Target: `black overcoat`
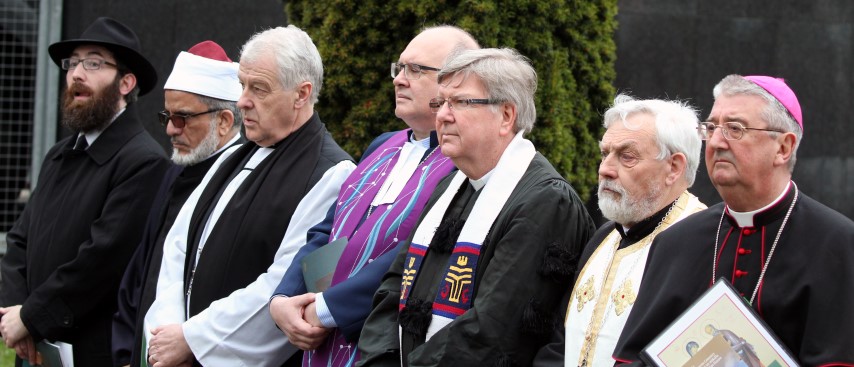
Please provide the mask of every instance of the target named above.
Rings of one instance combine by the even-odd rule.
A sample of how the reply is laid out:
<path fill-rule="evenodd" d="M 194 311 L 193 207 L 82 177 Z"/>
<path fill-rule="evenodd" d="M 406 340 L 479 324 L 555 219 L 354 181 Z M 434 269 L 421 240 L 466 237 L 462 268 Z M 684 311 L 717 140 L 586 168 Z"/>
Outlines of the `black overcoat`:
<path fill-rule="evenodd" d="M 76 135 L 63 139 L 50 149 L 41 168 L 38 184 L 22 214 L 7 235 L 7 252 L 2 261 L 2 285 L 0 289 L 0 302 L 5 306 L 22 304 L 21 318 L 34 340 L 46 339 L 72 343 L 77 366 L 111 366 L 110 342 L 112 314 L 116 311 L 118 285 L 127 264 L 141 238 L 149 208 L 168 164 L 164 150 L 145 130 L 138 119 L 135 104 L 130 106 L 108 126 L 86 151 L 73 151 Z"/>

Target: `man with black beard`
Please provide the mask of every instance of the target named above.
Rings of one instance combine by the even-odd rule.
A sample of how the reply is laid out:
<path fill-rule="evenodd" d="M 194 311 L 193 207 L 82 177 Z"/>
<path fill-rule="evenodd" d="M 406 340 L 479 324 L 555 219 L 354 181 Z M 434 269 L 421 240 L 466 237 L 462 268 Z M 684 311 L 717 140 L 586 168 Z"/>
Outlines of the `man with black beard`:
<path fill-rule="evenodd" d="M 155 297 L 155 291 L 163 253 L 163 245 L 166 236 L 184 203 L 220 155 L 230 147 L 245 142 L 239 132 L 242 120 L 242 113 L 236 105 L 242 91 L 237 75 L 239 66 L 229 58 L 221 46 L 212 41 L 204 41 L 179 54 L 172 71 L 165 84 L 165 110 L 157 114 L 171 140 L 173 151 L 171 159 L 174 164 L 165 175 L 151 209 L 143 238 L 126 270 L 119 289 L 118 310 L 113 321 L 112 347 L 115 365 L 126 365 L 139 366 L 142 362 L 140 350 L 143 332 L 142 319 Z"/>
<path fill-rule="evenodd" d="M 0 331 L 7 346 L 14 348 L 19 358 L 36 363 L 35 343 L 44 340 L 68 343 L 73 347 L 73 363 L 78 366 L 112 366 L 110 351 L 111 318 L 116 309 L 118 282 L 142 234 L 144 220 L 168 162 L 162 148 L 144 129 L 136 114 L 136 97 L 150 91 L 158 81 L 154 67 L 141 54 L 138 39 L 132 30 L 113 19 L 99 18 L 77 39 L 53 43 L 48 50 L 52 60 L 66 71 L 67 88 L 63 100 L 63 124 L 76 133 L 59 142 L 50 149 L 41 168 L 38 185 L 23 212 L 7 235 L 8 252 L 2 261 L 1 315 Z"/>
<path fill-rule="evenodd" d="M 604 116 L 605 133 L 600 143 L 602 158 L 599 170 L 599 206 L 603 216 L 612 221 L 601 226 L 585 247 L 579 264 L 584 264 L 577 276 L 575 286 L 564 301 L 565 328 L 556 332 L 551 343 L 539 351 L 534 366 L 613 366 L 612 353 L 637 295 L 651 243 L 656 235 L 674 223 L 707 207 L 686 190 L 693 184 L 699 162 L 701 142 L 696 132 L 698 120 L 695 110 L 683 103 L 659 100 L 637 100 L 625 95 L 619 95 Z"/>

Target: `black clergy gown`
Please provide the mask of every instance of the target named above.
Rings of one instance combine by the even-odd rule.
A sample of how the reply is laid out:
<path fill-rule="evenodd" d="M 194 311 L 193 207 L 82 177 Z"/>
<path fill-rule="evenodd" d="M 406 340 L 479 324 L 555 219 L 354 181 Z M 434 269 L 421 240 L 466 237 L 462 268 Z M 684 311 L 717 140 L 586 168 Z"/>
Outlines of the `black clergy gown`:
<path fill-rule="evenodd" d="M 404 331 L 401 345 L 398 330 L 398 304 L 400 297 L 401 276 L 409 245 L 403 246 L 374 298 L 374 308 L 363 329 L 359 343 L 361 366 L 399 366 L 403 355 L 404 366 L 457 366 L 492 365 L 506 363 L 528 365 L 539 347 L 545 343 L 560 320 L 556 312 L 563 292 L 572 284 L 579 254 L 595 228 L 582 202 L 571 187 L 554 169 L 543 156 L 537 153 L 491 227 L 482 247 L 476 271 L 472 307 L 438 332 L 427 343 L 423 334 L 417 335 Z M 459 227 L 449 238 L 450 246 L 434 237 L 412 289 L 410 299 L 432 302 L 443 279 L 444 270 L 459 232 Z M 467 216 L 478 196 L 468 182 L 465 189 L 458 193 L 445 215 L 437 233 L 455 216 L 465 220 L 477 220 Z M 424 213 L 429 211 L 448 186 L 453 174 L 438 185 L 426 207 Z"/>
<path fill-rule="evenodd" d="M 782 233 L 752 307 L 801 364 L 807 366 L 837 365 L 854 366 L 854 255 L 854 222 L 800 192 L 790 217 Z M 695 300 L 712 285 L 712 260 L 717 262 L 716 276 L 728 279 L 747 299 L 751 298 L 763 266 L 795 194 L 794 185 L 778 204 L 754 216 L 754 228 L 741 228 L 726 214 L 720 230 L 719 257 L 714 255 L 714 243 L 724 204 L 720 203 L 675 224 L 656 238 L 652 244 L 643 281 L 634 307 L 615 350 L 615 357 L 621 361 L 638 363 L 640 351 Z"/>

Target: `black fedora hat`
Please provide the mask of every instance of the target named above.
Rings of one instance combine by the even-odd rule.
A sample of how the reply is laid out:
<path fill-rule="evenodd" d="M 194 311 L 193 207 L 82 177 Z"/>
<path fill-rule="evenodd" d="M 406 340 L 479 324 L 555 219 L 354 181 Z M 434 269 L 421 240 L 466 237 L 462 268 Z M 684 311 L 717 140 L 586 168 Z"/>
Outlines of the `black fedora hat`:
<path fill-rule="evenodd" d="M 135 33 L 125 25 L 113 19 L 106 17 L 100 17 L 91 24 L 82 34 L 80 38 L 56 42 L 48 47 L 49 54 L 53 61 L 59 66 L 63 58 L 69 57 L 76 47 L 83 45 L 97 45 L 105 47 L 112 52 L 117 60 L 128 67 L 137 79 L 137 83 L 140 89 L 141 96 L 153 89 L 157 82 L 157 75 L 156 70 L 153 66 L 142 54 L 139 40 Z"/>

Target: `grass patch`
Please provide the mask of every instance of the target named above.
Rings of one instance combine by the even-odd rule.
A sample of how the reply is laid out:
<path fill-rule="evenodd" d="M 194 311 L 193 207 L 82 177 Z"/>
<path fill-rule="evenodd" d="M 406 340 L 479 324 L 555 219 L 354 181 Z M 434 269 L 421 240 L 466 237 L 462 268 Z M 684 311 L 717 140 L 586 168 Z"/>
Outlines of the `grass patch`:
<path fill-rule="evenodd" d="M 14 367 L 15 363 L 15 354 L 14 350 L 7 348 L 4 344 L 0 344 L 0 367 Z"/>

